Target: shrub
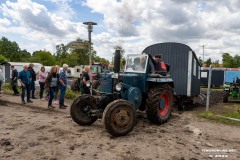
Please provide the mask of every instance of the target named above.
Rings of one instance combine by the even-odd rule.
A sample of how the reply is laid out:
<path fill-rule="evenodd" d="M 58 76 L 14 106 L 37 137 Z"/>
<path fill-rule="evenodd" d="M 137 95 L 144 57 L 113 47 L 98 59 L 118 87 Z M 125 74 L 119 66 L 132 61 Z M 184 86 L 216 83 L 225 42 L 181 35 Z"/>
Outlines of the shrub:
<path fill-rule="evenodd" d="M 75 92 L 70 89 L 67 89 L 66 91 L 65 98 L 68 99 L 75 99 L 79 94 Z"/>

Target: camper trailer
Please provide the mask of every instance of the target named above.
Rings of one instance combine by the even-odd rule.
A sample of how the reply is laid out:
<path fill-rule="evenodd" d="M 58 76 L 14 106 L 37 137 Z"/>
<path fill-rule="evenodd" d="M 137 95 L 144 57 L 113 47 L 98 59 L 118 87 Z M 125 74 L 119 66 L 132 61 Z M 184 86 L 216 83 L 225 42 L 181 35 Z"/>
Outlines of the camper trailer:
<path fill-rule="evenodd" d="M 81 72 L 83 72 L 86 65 L 81 65 L 79 66 L 75 66 L 74 69 L 74 77 L 77 78 L 81 76 L 79 75 L 83 73 Z"/>

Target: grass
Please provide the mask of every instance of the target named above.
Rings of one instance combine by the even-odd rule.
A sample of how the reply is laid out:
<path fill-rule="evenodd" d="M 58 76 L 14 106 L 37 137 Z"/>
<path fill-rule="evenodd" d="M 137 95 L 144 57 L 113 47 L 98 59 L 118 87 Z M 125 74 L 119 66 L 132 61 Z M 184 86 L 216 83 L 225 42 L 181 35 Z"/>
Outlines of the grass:
<path fill-rule="evenodd" d="M 2 92 L 5 94 L 13 94 L 13 91 L 10 83 L 3 83 L 2 88 Z M 20 90 L 20 87 L 18 87 L 18 90 Z"/>
<path fill-rule="evenodd" d="M 212 109 L 209 113 L 201 112 L 199 115 L 204 118 L 209 119 L 218 123 L 221 123 L 235 125 L 240 126 L 240 122 L 238 121 L 231 120 L 226 118 L 223 118 L 226 117 L 228 117 L 238 119 L 240 120 L 240 105 L 238 104 L 221 104 L 221 106 L 216 106 L 220 108 L 216 109 Z M 219 114 L 220 116 L 224 116 L 225 117 L 220 117 L 219 118 Z"/>
<path fill-rule="evenodd" d="M 70 89 L 67 89 L 66 91 L 65 98 L 68 99 L 72 99 L 72 100 L 76 98 L 76 97 L 80 95 L 80 94 L 75 92 Z"/>

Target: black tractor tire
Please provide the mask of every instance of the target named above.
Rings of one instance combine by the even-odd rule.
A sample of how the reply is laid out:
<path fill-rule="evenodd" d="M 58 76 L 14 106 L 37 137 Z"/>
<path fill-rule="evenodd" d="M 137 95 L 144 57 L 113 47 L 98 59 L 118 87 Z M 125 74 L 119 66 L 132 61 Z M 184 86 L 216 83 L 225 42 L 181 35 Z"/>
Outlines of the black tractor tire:
<path fill-rule="evenodd" d="M 129 102 L 125 100 L 119 99 L 121 100 L 116 100 L 108 104 L 103 113 L 103 123 L 107 132 L 116 137 L 120 136 L 124 136 L 128 134 L 128 133 L 132 131 L 137 121 L 136 110 L 133 105 Z"/>
<path fill-rule="evenodd" d="M 167 84 L 162 84 L 164 85 L 160 85 L 152 87 L 151 87 L 148 93 L 148 97 L 146 103 L 147 108 L 146 109 L 147 116 L 150 121 L 154 124 L 162 124 L 166 122 L 170 118 L 173 104 L 173 90 L 171 86 Z"/>
<path fill-rule="evenodd" d="M 90 116 L 89 113 L 91 109 L 97 109 L 96 103 L 96 99 L 93 96 L 89 95 L 83 95 L 76 98 L 71 106 L 70 110 L 70 114 L 73 120 L 73 121 L 82 126 L 85 126 L 93 124 L 98 118 L 99 117 L 94 116 Z"/>
<path fill-rule="evenodd" d="M 223 96 L 223 102 L 226 103 L 228 102 L 229 92 L 228 91 L 224 91 Z"/>

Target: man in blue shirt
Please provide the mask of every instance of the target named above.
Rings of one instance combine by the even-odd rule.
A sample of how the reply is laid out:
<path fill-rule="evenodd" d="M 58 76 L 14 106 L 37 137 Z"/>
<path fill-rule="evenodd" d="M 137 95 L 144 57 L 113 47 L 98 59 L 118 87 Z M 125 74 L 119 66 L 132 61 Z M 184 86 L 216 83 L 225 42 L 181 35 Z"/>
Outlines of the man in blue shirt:
<path fill-rule="evenodd" d="M 63 64 L 63 69 L 60 73 L 59 77 L 60 87 L 60 93 L 59 108 L 62 109 L 67 109 L 65 108 L 68 106 L 64 105 L 64 100 L 65 94 L 67 87 L 67 77 L 66 73 L 68 68 L 68 65 L 67 64 Z"/>
<path fill-rule="evenodd" d="M 25 99 L 24 101 L 25 95 L 25 89 L 27 92 L 27 101 L 28 103 L 32 103 L 32 101 L 30 99 L 30 79 L 31 75 L 29 71 L 28 72 L 28 67 L 29 66 L 25 65 L 24 64 L 23 69 L 21 72 L 19 72 L 18 78 L 22 88 L 21 99 L 22 100 L 22 104 L 25 104 Z"/>

